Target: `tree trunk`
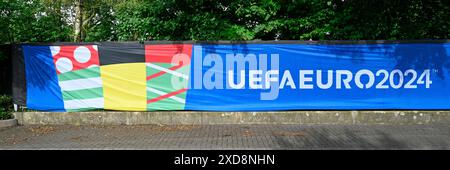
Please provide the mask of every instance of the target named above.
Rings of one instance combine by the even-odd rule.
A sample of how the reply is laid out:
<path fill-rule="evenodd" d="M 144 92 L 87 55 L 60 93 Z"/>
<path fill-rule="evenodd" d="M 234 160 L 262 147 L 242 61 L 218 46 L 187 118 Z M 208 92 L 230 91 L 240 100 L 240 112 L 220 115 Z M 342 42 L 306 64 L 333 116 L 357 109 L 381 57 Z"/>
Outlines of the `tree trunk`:
<path fill-rule="evenodd" d="M 83 41 L 82 36 L 82 24 L 83 20 L 82 13 L 82 0 L 75 0 L 75 15 L 74 32 L 74 41 L 77 42 L 81 42 Z"/>

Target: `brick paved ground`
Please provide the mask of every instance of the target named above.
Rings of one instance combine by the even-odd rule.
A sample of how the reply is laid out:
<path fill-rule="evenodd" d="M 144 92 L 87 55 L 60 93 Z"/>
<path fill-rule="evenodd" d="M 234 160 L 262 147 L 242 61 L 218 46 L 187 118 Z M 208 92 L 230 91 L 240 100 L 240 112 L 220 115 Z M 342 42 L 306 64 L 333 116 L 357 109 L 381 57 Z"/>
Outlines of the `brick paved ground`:
<path fill-rule="evenodd" d="M 141 126 L 22 126 L 0 129 L 0 149 L 450 149 L 450 125 L 169 125 L 164 126 L 156 125 L 143 125 Z"/>

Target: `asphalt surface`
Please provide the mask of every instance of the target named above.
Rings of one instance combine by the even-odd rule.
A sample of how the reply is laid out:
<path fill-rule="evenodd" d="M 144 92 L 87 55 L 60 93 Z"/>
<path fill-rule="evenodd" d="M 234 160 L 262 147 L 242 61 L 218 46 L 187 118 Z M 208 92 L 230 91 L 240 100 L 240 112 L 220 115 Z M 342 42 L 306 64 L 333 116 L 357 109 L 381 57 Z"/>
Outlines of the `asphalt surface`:
<path fill-rule="evenodd" d="M 59 126 L 19 126 L 0 129 L 0 149 L 123 149 L 141 149 L 162 150 L 171 149 L 194 150 L 225 149 L 256 149 L 269 150 L 274 149 L 278 150 L 291 149 L 446 149 L 450 149 L 450 125 L 151 125 L 129 126 L 77 126 L 61 125 Z"/>

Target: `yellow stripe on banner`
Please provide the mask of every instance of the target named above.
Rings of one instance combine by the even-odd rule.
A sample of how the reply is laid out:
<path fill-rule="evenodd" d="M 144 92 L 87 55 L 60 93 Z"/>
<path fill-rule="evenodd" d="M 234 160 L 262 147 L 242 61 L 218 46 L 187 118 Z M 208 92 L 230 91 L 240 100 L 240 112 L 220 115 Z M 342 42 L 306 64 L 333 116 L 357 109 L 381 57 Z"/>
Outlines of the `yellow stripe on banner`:
<path fill-rule="evenodd" d="M 116 110 L 126 110 L 141 111 L 145 111 L 147 106 L 146 87 L 146 67 L 145 63 L 128 63 L 124 64 L 116 64 L 101 66 L 101 71 L 100 71 L 103 84 L 104 106 L 105 109 Z"/>

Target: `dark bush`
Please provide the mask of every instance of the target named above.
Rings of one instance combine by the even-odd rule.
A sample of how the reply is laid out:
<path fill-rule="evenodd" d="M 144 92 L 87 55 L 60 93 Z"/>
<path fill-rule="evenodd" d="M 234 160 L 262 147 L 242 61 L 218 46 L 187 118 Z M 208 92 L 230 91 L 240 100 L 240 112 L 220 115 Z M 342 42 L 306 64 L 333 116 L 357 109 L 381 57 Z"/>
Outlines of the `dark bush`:
<path fill-rule="evenodd" d="M 11 113 L 13 110 L 13 101 L 11 97 L 12 96 L 4 95 L 0 95 L 0 120 L 8 119 L 12 118 L 12 114 Z"/>

